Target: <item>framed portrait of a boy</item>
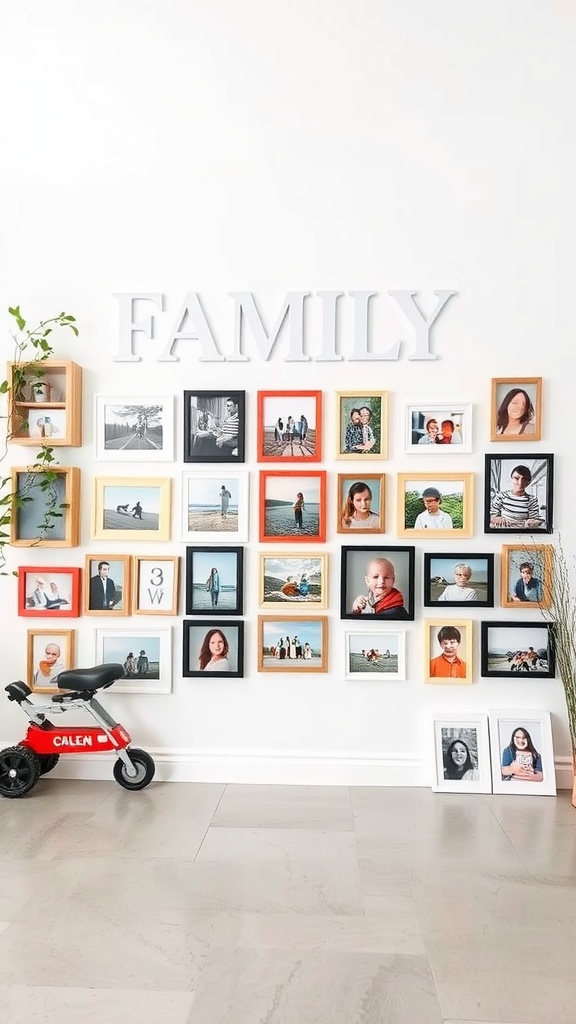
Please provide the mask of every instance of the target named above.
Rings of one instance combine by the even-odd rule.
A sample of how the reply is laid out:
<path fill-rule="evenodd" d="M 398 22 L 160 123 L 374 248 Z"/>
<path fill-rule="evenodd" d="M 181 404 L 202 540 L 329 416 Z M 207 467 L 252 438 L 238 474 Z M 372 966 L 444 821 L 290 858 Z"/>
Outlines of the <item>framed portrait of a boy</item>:
<path fill-rule="evenodd" d="M 322 449 L 322 391 L 258 391 L 257 434 L 257 461 L 262 462 L 280 461 L 286 463 L 320 461 Z"/>
<path fill-rule="evenodd" d="M 337 406 L 338 440 L 336 458 L 353 460 L 387 459 L 387 411 L 388 397 L 387 392 L 375 391 L 344 391 L 336 394 Z"/>
<path fill-rule="evenodd" d="M 338 490 L 336 527 L 337 532 L 354 536 L 369 534 L 385 533 L 385 474 L 338 474 Z"/>
<path fill-rule="evenodd" d="M 542 377 L 514 378 L 492 378 L 490 441 L 530 442 L 541 439 L 542 386 Z"/>
<path fill-rule="evenodd" d="M 517 709 L 505 710 L 489 710 L 489 723 L 492 769 L 493 793 L 506 795 L 556 796 L 556 782 L 550 712 L 546 711 Z"/>
<path fill-rule="evenodd" d="M 502 545 L 501 562 L 501 607 L 512 608 L 518 611 L 530 611 L 534 612 L 535 608 L 549 608 L 551 604 L 552 590 L 553 546 L 548 544 L 511 545 Z"/>
<path fill-rule="evenodd" d="M 343 546 L 341 552 L 341 619 L 351 619 L 370 627 L 372 623 L 393 620 L 414 620 L 414 571 L 415 547 L 387 546 Z"/>
<path fill-rule="evenodd" d="M 184 461 L 190 463 L 244 463 L 245 408 L 245 391 L 184 391 Z"/>
<path fill-rule="evenodd" d="M 481 676 L 491 678 L 506 678 L 524 682 L 555 678 L 555 658 L 553 624 L 540 619 L 528 622 L 524 621 L 482 621 L 481 626 Z"/>
<path fill-rule="evenodd" d="M 424 624 L 425 632 L 425 682 L 438 685 L 471 684 L 473 677 L 472 652 L 473 652 L 472 635 L 473 624 L 471 620 L 454 619 L 447 615 L 442 618 L 426 620 Z"/>
<path fill-rule="evenodd" d="M 424 552 L 424 605 L 444 607 L 451 606 L 457 607 L 465 605 L 472 608 L 485 607 L 494 607 L 494 553 L 485 553 L 467 552 L 450 555 Z"/>
<path fill-rule="evenodd" d="M 398 478 L 398 508 L 397 531 L 399 537 L 416 537 L 428 540 L 468 538 L 473 535 L 473 473 L 419 473 L 405 474 L 399 473 Z"/>
<path fill-rule="evenodd" d="M 449 454 L 460 454 L 472 451 L 472 407 L 470 403 L 455 402 L 447 404 L 423 402 L 406 406 L 405 439 L 405 451 L 426 457 Z"/>
<path fill-rule="evenodd" d="M 350 631 L 345 633 L 345 678 L 352 680 L 388 681 L 405 679 L 406 668 L 405 663 L 405 648 L 406 634 L 404 630 L 397 630 L 377 628 L 375 629 Z"/>
<path fill-rule="evenodd" d="M 517 454 L 498 457 L 487 454 L 485 458 L 484 532 L 494 534 L 499 533 L 548 534 L 553 532 L 553 480 L 554 458 L 553 454 Z"/>
<path fill-rule="evenodd" d="M 487 714 L 467 713 L 448 713 L 438 712 L 433 719 L 432 783 L 431 787 L 434 792 L 490 793 L 492 789 L 488 720 Z"/>

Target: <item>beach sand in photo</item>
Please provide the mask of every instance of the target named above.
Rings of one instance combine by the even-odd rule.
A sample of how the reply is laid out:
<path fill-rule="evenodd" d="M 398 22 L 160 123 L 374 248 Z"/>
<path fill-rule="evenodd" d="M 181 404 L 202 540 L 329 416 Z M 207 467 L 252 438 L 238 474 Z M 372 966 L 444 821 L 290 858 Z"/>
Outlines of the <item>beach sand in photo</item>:
<path fill-rule="evenodd" d="M 272 668 L 279 671 L 289 670 L 293 671 L 298 670 L 306 671 L 308 669 L 321 666 L 323 660 L 318 656 L 314 656 L 309 659 L 299 659 L 289 658 L 281 659 L 268 655 L 264 655 L 262 662 L 262 668 Z"/>
<path fill-rule="evenodd" d="M 118 512 L 114 509 L 104 509 L 103 518 L 103 529 L 108 530 L 122 530 L 126 531 L 135 530 L 139 531 L 143 530 L 158 531 L 159 525 L 159 517 L 157 513 L 152 513 L 142 512 L 142 520 L 133 516 L 132 512 Z"/>
<path fill-rule="evenodd" d="M 219 511 L 213 510 L 206 510 L 204 511 L 189 511 L 188 516 L 188 531 L 238 532 L 238 511 L 229 511 L 224 519 Z"/>

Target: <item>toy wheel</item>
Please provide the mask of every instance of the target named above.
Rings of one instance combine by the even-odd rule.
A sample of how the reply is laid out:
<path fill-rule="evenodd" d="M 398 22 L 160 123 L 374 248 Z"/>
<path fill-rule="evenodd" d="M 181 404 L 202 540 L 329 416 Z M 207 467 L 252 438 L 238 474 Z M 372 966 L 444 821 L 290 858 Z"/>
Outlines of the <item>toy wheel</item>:
<path fill-rule="evenodd" d="M 36 783 L 40 775 L 40 765 L 37 755 L 29 749 L 20 745 L 6 748 L 0 752 L 0 795 L 9 798 L 17 798 L 22 796 L 30 790 Z"/>
<path fill-rule="evenodd" d="M 48 773 L 55 767 L 59 760 L 60 756 L 59 754 L 52 754 L 48 755 L 36 755 L 40 763 L 40 775 L 42 776 Z"/>
<path fill-rule="evenodd" d="M 115 780 L 124 788 L 130 790 L 140 790 L 146 787 L 153 779 L 155 772 L 155 764 L 153 759 L 146 751 L 136 748 L 129 748 L 127 752 L 136 770 L 136 775 L 132 776 L 128 775 L 124 762 L 119 757 L 115 762 L 113 772 Z"/>

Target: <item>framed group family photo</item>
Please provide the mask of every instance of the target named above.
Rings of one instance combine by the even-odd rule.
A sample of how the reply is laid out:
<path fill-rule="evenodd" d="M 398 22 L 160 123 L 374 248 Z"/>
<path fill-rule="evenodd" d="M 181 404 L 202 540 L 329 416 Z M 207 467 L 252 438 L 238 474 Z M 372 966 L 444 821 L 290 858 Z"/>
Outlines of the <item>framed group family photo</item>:
<path fill-rule="evenodd" d="M 362 620 L 365 625 L 378 620 L 413 620 L 415 615 L 414 588 L 415 547 L 388 546 L 343 546 L 341 552 L 341 619 Z"/>
<path fill-rule="evenodd" d="M 364 474 L 360 475 L 338 474 L 337 529 L 337 533 L 350 534 L 360 530 L 364 534 L 385 533 L 385 474 Z"/>
<path fill-rule="evenodd" d="M 488 718 L 487 714 L 465 713 L 461 714 L 440 712 L 433 720 L 432 790 L 436 792 L 487 793 L 492 792 L 492 780 L 489 737 Z"/>
<path fill-rule="evenodd" d="M 515 378 L 492 378 L 490 441 L 532 441 L 541 439 L 542 389 L 542 377 Z"/>
<path fill-rule="evenodd" d="M 182 480 L 182 536 L 185 541 L 238 543 L 247 541 L 249 525 L 248 512 L 248 497 L 249 493 L 248 474 L 244 472 L 234 473 L 226 467 L 218 471 L 204 472 L 184 472 Z"/>
<path fill-rule="evenodd" d="M 533 611 L 535 607 L 546 609 L 550 607 L 552 594 L 553 546 L 548 544 L 529 544 L 525 545 L 503 545 L 501 557 L 501 603 L 502 607 Z"/>
<path fill-rule="evenodd" d="M 41 617 L 54 616 L 59 618 L 68 617 L 76 617 L 80 615 L 80 589 L 81 569 L 77 567 L 20 566 L 18 570 L 18 615 L 23 616 L 37 616 Z"/>
<path fill-rule="evenodd" d="M 243 558 L 244 552 L 242 547 L 191 546 L 186 548 L 186 574 L 185 611 L 187 615 L 243 615 Z"/>
<path fill-rule="evenodd" d="M 444 538 L 449 539 L 467 538 L 473 536 L 473 473 L 417 473 L 407 474 L 399 473 L 398 478 L 398 507 L 397 534 L 401 537 L 416 537 L 430 539 Z"/>
<path fill-rule="evenodd" d="M 95 459 L 101 461 L 130 461 L 136 463 L 145 463 L 174 460 L 174 396 L 152 396 L 140 397 L 132 395 L 110 396 L 96 395 L 94 400 L 95 406 Z"/>
<path fill-rule="evenodd" d="M 243 463 L 245 443 L 245 391 L 222 391 L 218 390 L 188 391 L 184 391 L 184 463 Z"/>
<path fill-rule="evenodd" d="M 261 542 L 290 542 L 297 543 L 324 542 L 326 537 L 326 471 L 260 471 L 260 499 L 259 538 Z"/>
<path fill-rule="evenodd" d="M 94 480 L 93 524 L 92 537 L 97 540 L 154 541 L 166 541 L 170 539 L 171 478 L 144 478 L 101 477 Z"/>
<path fill-rule="evenodd" d="M 258 672 L 328 672 L 328 621 L 326 616 L 262 616 L 258 617 Z"/>
<path fill-rule="evenodd" d="M 336 394 L 337 404 L 338 440 L 336 458 L 357 460 L 386 459 L 388 442 L 387 433 L 387 412 L 388 393 L 380 391 L 343 391 Z"/>
<path fill-rule="evenodd" d="M 210 620 L 183 620 L 183 677 L 188 678 L 242 678 L 244 674 L 244 621 L 212 619 Z"/>
<path fill-rule="evenodd" d="M 471 684 L 473 679 L 473 620 L 454 619 L 447 616 L 443 618 L 426 620 L 425 625 L 425 679 L 426 683 L 442 685 L 463 684 Z"/>
<path fill-rule="evenodd" d="M 544 710 L 489 710 L 489 723 L 492 769 L 493 792 L 499 794 L 541 796 L 556 796 L 556 781 L 550 713 Z"/>
<path fill-rule="evenodd" d="M 328 599 L 327 555 L 323 553 L 309 553 L 298 557 L 291 552 L 278 551 L 260 555 L 259 590 L 259 607 L 274 608 L 285 608 L 290 605 L 293 609 L 303 608 L 307 611 L 311 604 L 318 608 L 326 608 Z"/>
<path fill-rule="evenodd" d="M 483 677 L 500 678 L 515 678 L 519 681 L 528 681 L 553 678 L 555 674 L 555 660 L 553 624 L 539 620 L 529 621 L 485 621 L 481 623 L 481 673 Z"/>
<path fill-rule="evenodd" d="M 458 606 L 464 603 L 472 603 L 473 607 L 494 607 L 494 553 L 465 552 L 452 555 L 438 555 L 428 552 L 424 552 L 424 605 L 428 607 L 437 605 L 444 606 Z"/>
<path fill-rule="evenodd" d="M 257 419 L 257 461 L 262 462 L 320 462 L 322 450 L 322 391 L 259 391 L 257 397 L 258 402 Z"/>
<path fill-rule="evenodd" d="M 406 406 L 405 443 L 406 452 L 421 455 L 426 453 L 441 454 L 460 454 L 472 451 L 472 407 L 471 403 L 454 402 L 449 404 L 433 403 L 429 402 Z"/>
<path fill-rule="evenodd" d="M 504 457 L 485 455 L 484 533 L 548 533 L 553 532 L 553 476 L 554 456 L 550 454 L 527 455 L 517 454 Z"/>
<path fill-rule="evenodd" d="M 404 680 L 406 671 L 405 652 L 406 631 L 377 628 L 373 629 L 345 632 L 346 653 L 345 658 L 345 678 L 353 680 Z"/>

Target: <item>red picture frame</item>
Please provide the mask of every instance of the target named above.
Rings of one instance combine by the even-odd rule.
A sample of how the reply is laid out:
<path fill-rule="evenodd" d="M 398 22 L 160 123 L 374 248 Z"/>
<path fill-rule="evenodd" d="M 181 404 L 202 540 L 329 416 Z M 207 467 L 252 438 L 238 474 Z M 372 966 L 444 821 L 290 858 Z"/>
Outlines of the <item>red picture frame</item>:
<path fill-rule="evenodd" d="M 257 462 L 308 463 L 321 461 L 322 447 L 322 392 L 309 390 L 296 391 L 258 391 L 257 396 Z"/>
<path fill-rule="evenodd" d="M 18 615 L 26 617 L 57 618 L 72 618 L 80 616 L 81 568 L 73 566 L 47 566 L 20 566 L 18 570 Z"/>
<path fill-rule="evenodd" d="M 326 536 L 326 471 L 264 471 L 260 471 L 259 511 L 259 542 L 324 543 Z"/>

